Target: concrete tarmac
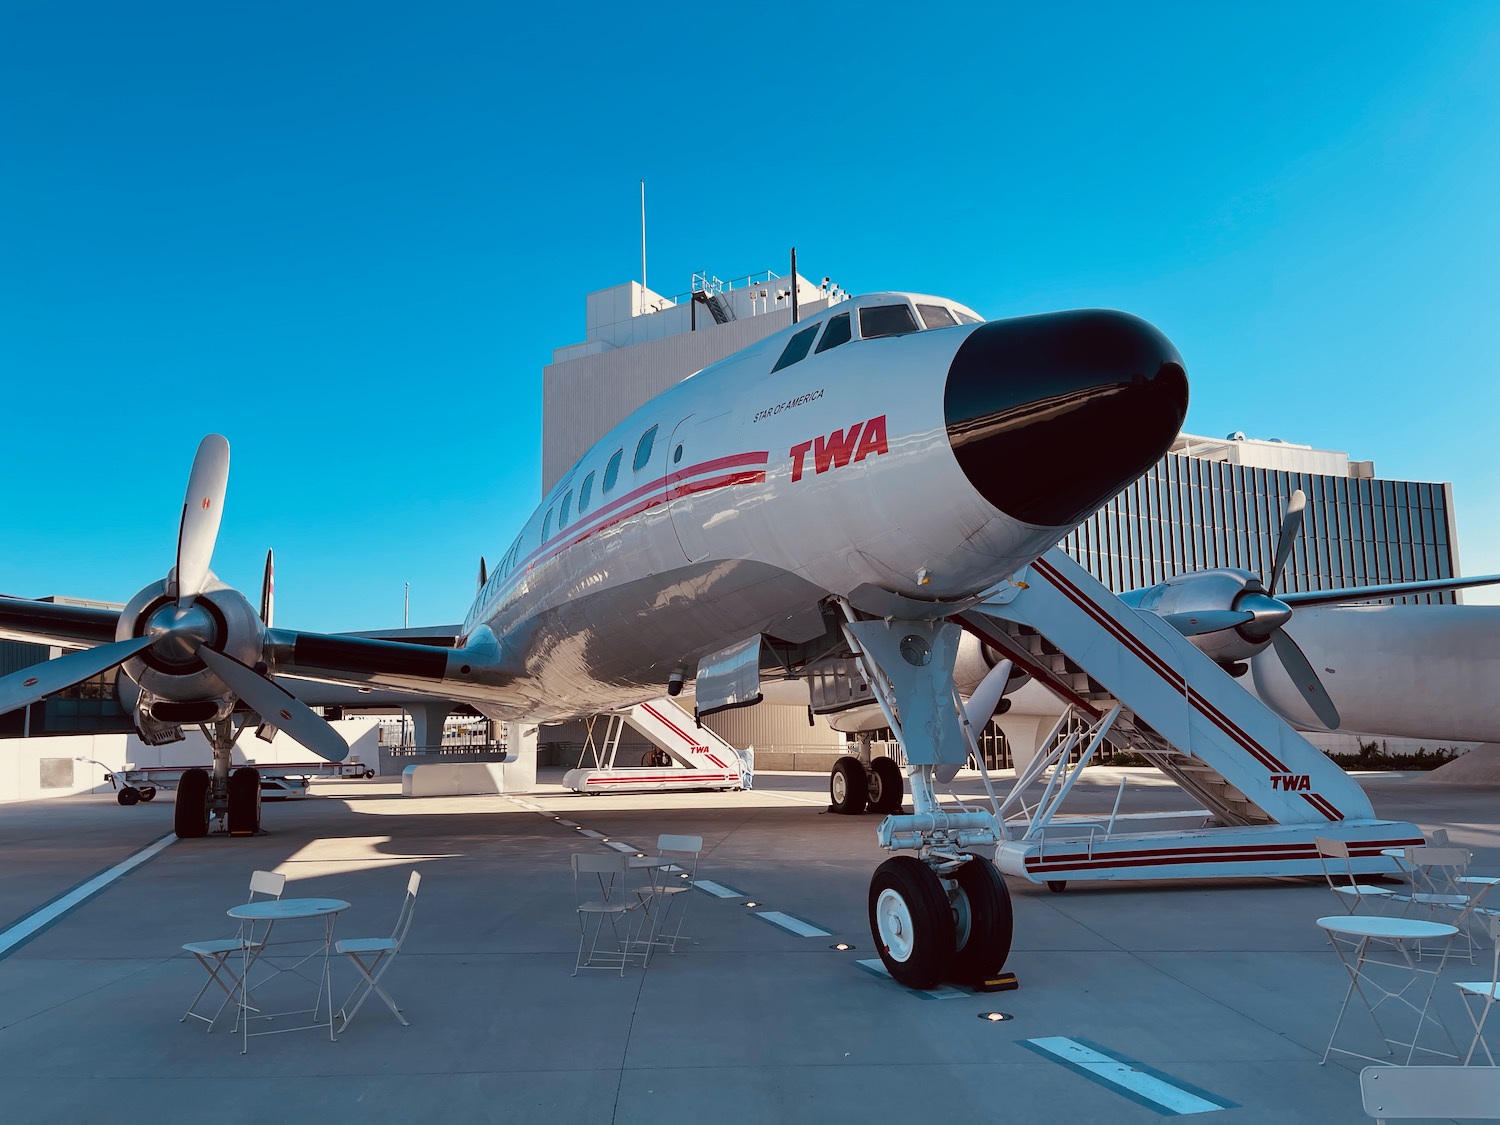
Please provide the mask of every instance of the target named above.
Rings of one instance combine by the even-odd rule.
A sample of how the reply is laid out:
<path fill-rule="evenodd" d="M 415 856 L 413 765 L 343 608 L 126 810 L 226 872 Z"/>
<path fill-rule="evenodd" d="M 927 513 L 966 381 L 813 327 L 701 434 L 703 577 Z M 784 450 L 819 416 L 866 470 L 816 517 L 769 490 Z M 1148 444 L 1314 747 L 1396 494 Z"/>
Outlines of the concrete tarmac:
<path fill-rule="evenodd" d="M 1087 1041 L 1225 1105 L 1210 1120 L 1321 1125 L 1362 1122 L 1356 1058 L 1320 1059 L 1348 980 L 1314 919 L 1343 909 L 1320 880 L 1073 885 L 1062 895 L 1012 879 L 1019 991 L 985 995 L 954 989 L 919 995 L 857 966 L 874 956 L 867 920 L 867 880 L 885 856 L 875 844 L 876 818 L 827 815 L 823 776 L 766 773 L 750 793 L 575 797 L 545 775 L 541 792 L 523 797 L 405 799 L 392 781 L 315 782 L 311 798 L 266 805 L 261 837 L 175 842 L 0 957 L 0 1068 L 5 1122 L 256 1123 L 534 1122 L 674 1125 L 767 1122 L 1155 1122 L 1163 1113 L 1022 1044 L 1055 1036 Z M 411 869 L 424 875 L 409 942 L 383 981 L 411 1023 L 404 1028 L 375 997 L 335 1043 L 317 1030 L 254 1038 L 243 1057 L 228 1014 L 213 1032 L 179 1018 L 205 974 L 180 943 L 233 933 L 224 910 L 244 900 L 250 871 L 260 867 L 288 875 L 287 897 L 338 897 L 352 904 L 337 920 L 337 937 L 389 934 Z M 702 875 L 741 897 L 691 893 L 678 955 L 659 954 L 646 970 L 572 972 L 578 933 L 568 856 L 622 842 L 652 852 L 659 832 L 703 835 Z M 125 809 L 105 795 L 0 806 L 0 931 L 171 832 L 171 794 Z M 1499 789 L 1434 785 L 1413 774 L 1362 778 L 1379 814 L 1437 828 L 1475 853 L 1472 873 L 1500 875 Z M 1464 1049 L 1472 1034 L 1452 981 L 1487 975 L 1491 953 L 1480 949 L 1477 965 L 1449 960 L 1433 1004 Z M 1129 771 L 1125 811 L 1188 809 L 1186 796 L 1150 770 Z M 1108 813 L 1122 771 L 1096 767 L 1076 786 L 1071 811 Z M 1376 1055 L 1381 1043 L 1361 1011 L 1350 1011 L 1340 1042 Z M 765 920 L 779 911 L 827 932 L 805 938 Z M 356 984 L 352 967 L 336 961 L 332 985 L 339 1002 Z M 313 990 L 287 978 L 273 1001 Z M 1014 1017 L 994 1024 L 976 1017 L 997 1009 Z M 958 791 L 981 792 L 967 774 Z"/>

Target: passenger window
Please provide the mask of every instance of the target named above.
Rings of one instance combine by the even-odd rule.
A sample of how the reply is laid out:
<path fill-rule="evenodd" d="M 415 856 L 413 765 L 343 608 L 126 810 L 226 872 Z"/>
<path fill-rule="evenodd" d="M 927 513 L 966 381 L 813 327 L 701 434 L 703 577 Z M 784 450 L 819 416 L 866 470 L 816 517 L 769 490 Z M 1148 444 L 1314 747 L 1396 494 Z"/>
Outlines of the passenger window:
<path fill-rule="evenodd" d="M 899 335 L 917 331 L 918 327 L 910 306 L 903 304 L 865 307 L 859 310 L 861 338 L 868 339 Z"/>
<path fill-rule="evenodd" d="M 579 491 L 578 512 L 581 516 L 587 510 L 591 502 L 591 496 L 595 479 L 595 473 L 591 472 L 585 478 Z"/>
<path fill-rule="evenodd" d="M 560 508 L 558 526 L 560 531 L 569 523 L 572 494 L 571 489 L 564 496 Z"/>
<path fill-rule="evenodd" d="M 550 537 L 553 513 L 550 507 L 545 515 L 541 533 L 541 541 L 544 545 Z"/>
<path fill-rule="evenodd" d="M 943 306 L 918 303 L 917 308 L 925 327 L 931 329 L 954 326 L 958 323 L 950 310 Z"/>
<path fill-rule="evenodd" d="M 602 493 L 607 495 L 615 486 L 623 458 L 623 449 L 616 451 L 607 464 L 602 483 Z"/>
<path fill-rule="evenodd" d="M 638 443 L 633 460 L 633 471 L 638 472 L 645 468 L 650 460 L 658 427 L 654 425 L 643 434 Z"/>
<path fill-rule="evenodd" d="M 851 327 L 849 314 L 845 313 L 831 318 L 816 348 L 816 354 L 848 342 L 851 338 Z"/>
<path fill-rule="evenodd" d="M 772 370 L 772 374 L 805 358 L 811 348 L 813 339 L 817 333 L 819 326 L 814 325 L 793 335 Z"/>

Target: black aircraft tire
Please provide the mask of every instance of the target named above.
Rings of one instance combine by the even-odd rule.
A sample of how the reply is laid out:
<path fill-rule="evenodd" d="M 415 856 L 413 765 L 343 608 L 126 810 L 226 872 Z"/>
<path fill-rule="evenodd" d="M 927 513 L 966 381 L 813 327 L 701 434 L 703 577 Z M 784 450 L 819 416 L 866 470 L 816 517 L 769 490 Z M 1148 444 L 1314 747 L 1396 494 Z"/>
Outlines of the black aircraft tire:
<path fill-rule="evenodd" d="M 364 773 L 365 779 L 373 779 L 376 775 L 374 768 L 367 768 Z"/>
<path fill-rule="evenodd" d="M 879 865 L 871 881 L 868 901 L 871 932 L 885 968 L 896 981 L 910 988 L 931 989 L 950 977 L 955 955 L 955 929 L 949 900 L 937 875 L 924 863 L 912 856 L 896 856 Z"/>
<path fill-rule="evenodd" d="M 958 945 L 955 955 L 951 979 L 957 983 L 971 985 L 995 976 L 1003 969 L 1012 945 L 1014 923 L 1012 903 L 1003 879 L 992 863 L 982 857 L 976 856 L 954 872 L 960 898 L 953 906 L 961 916 L 956 926 Z"/>
<path fill-rule="evenodd" d="M 836 761 L 830 774 L 830 799 L 833 812 L 848 815 L 858 815 L 864 812 L 868 798 L 868 782 L 864 765 L 855 757 L 846 755 Z"/>
<path fill-rule="evenodd" d="M 151 802 L 157 794 L 157 789 L 153 786 L 143 786 L 138 789 L 139 799 L 143 802 Z"/>
<path fill-rule="evenodd" d="M 133 806 L 141 799 L 141 795 L 139 791 L 133 787 L 127 785 L 121 788 L 117 793 L 117 803 L 122 806 Z"/>
<path fill-rule="evenodd" d="M 904 798 L 904 782 L 900 768 L 891 757 L 877 757 L 872 762 L 869 773 L 869 790 L 870 796 L 868 811 L 882 814 L 899 812 Z"/>
<path fill-rule="evenodd" d="M 261 809 L 260 774 L 254 767 L 240 767 L 231 774 L 228 782 L 227 809 L 229 834 L 233 837 L 255 835 L 260 831 Z"/>
<path fill-rule="evenodd" d="M 209 807 L 210 775 L 206 770 L 199 768 L 185 770 L 181 776 L 176 793 L 174 812 L 174 830 L 177 837 L 183 839 L 204 838 L 208 833 L 210 819 Z"/>

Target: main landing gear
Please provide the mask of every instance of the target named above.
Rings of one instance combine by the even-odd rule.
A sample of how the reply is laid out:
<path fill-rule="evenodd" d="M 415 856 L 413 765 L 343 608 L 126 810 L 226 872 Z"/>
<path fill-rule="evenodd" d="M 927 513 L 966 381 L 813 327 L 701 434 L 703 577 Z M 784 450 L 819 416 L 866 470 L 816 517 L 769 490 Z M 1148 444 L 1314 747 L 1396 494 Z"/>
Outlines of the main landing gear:
<path fill-rule="evenodd" d="M 971 750 L 952 683 L 959 627 L 939 620 L 861 620 L 845 602 L 845 636 L 905 755 L 914 812 L 901 814 L 902 778 L 892 758 L 877 758 L 867 764 L 850 755 L 836 762 L 829 786 L 835 811 L 855 813 L 869 806 L 889 813 L 877 832 L 882 848 L 915 851 L 917 855 L 897 855 L 878 866 L 869 885 L 868 908 L 871 931 L 884 966 L 895 980 L 907 987 L 929 989 L 945 981 L 974 985 L 1000 974 L 1010 951 L 1014 918 L 1008 891 L 995 865 L 971 848 L 994 848 L 1003 834 L 995 814 L 938 805 L 933 785 L 950 781 Z"/>
<path fill-rule="evenodd" d="M 261 788 L 259 771 L 252 767 L 244 766 L 231 770 L 234 730 L 228 721 L 203 726 L 213 749 L 213 772 L 199 768 L 185 770 L 179 779 L 174 810 L 174 832 L 179 839 L 206 838 L 216 820 L 220 821 L 220 829 L 232 837 L 255 836 L 261 831 Z"/>
<path fill-rule="evenodd" d="M 904 794 L 903 781 L 900 768 L 894 760 L 888 757 L 871 758 L 869 733 L 860 733 L 858 756 L 846 755 L 836 761 L 830 775 L 830 810 L 840 814 L 857 815 L 866 811 L 885 814 L 900 811 Z"/>

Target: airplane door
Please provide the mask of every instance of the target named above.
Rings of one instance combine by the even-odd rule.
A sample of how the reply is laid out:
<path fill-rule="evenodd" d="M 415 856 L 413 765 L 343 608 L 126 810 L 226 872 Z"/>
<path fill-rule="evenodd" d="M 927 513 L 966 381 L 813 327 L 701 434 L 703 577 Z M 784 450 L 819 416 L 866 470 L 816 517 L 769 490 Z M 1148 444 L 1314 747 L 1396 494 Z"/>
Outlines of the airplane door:
<path fill-rule="evenodd" d="M 709 417 L 691 415 L 679 422 L 672 432 L 667 451 L 665 484 L 669 501 L 669 511 L 675 534 L 687 560 L 695 563 L 709 554 L 709 539 L 704 524 L 722 503 L 722 498 L 695 486 L 703 484 L 704 472 L 712 473 L 712 444 L 709 439 L 716 430 L 722 429 L 722 423 L 729 410 Z"/>

